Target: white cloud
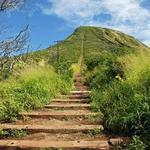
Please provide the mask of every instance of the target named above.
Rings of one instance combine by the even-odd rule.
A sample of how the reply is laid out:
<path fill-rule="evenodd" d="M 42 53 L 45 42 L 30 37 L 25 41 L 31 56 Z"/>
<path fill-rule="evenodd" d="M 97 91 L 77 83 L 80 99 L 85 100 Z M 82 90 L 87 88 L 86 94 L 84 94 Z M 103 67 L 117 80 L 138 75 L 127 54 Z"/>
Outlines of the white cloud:
<path fill-rule="evenodd" d="M 92 0 L 49 0 L 49 2 L 53 5 L 49 8 L 47 7 L 43 9 L 42 10 L 44 14 L 50 15 L 54 14 L 64 19 L 70 23 L 75 24 L 85 24 L 86 22 L 90 22 L 93 18 L 95 16 L 99 14 L 101 10 L 99 8 L 99 1 L 95 0 L 92 1 L 92 4 L 91 1 Z"/>
<path fill-rule="evenodd" d="M 127 33 L 133 35 L 147 44 L 150 39 L 150 10 L 146 9 L 147 8 L 142 7 L 141 3 L 147 0 L 49 0 L 47 1 L 51 4 L 48 8 L 48 6 L 42 8 L 42 12 L 47 15 L 55 15 L 65 20 L 71 25 L 75 26 L 84 25 L 90 25 L 103 26 L 113 28 Z M 112 17 L 104 21 L 98 18 L 100 18 L 102 14 L 106 14 Z"/>
<path fill-rule="evenodd" d="M 143 43 L 150 47 L 150 40 L 146 40 L 148 41 L 143 41 Z"/>

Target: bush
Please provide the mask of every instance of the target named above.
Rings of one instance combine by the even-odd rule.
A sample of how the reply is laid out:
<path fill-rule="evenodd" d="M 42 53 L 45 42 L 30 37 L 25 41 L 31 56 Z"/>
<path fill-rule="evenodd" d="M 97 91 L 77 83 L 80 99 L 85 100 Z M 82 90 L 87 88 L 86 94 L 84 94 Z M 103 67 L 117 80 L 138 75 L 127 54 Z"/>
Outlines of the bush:
<path fill-rule="evenodd" d="M 92 106 L 95 111 L 99 111 L 103 113 L 103 123 L 105 130 L 109 131 L 109 133 L 118 134 L 122 134 L 128 136 L 132 136 L 136 135 L 139 136 L 141 141 L 150 149 L 150 89 L 150 65 L 149 53 L 140 52 L 135 54 L 128 54 L 130 55 L 116 57 L 115 55 L 109 55 L 97 63 L 93 63 L 97 65 L 93 69 L 89 69 L 87 75 L 87 82 L 92 88 Z"/>
<path fill-rule="evenodd" d="M 91 69 L 90 72 L 87 73 L 87 82 L 92 88 L 101 89 L 106 87 L 112 82 L 115 80 L 116 80 L 116 77 L 120 77 L 118 79 L 121 80 L 122 80 L 123 77 L 124 79 L 124 72 L 123 72 L 121 64 L 118 62 L 116 57 L 117 56 L 108 54 L 106 55 L 102 56 L 98 59 L 100 59 L 99 64 L 98 61 L 94 62 L 94 63 L 93 67 L 96 63 L 97 67 L 96 65 L 91 72 Z M 93 63 L 87 63 L 87 65 L 91 64 Z M 88 65 L 87 68 L 89 68 Z"/>
<path fill-rule="evenodd" d="M 146 145 L 141 141 L 140 137 L 136 136 L 135 135 L 132 139 L 130 144 L 129 144 L 128 148 L 124 149 L 127 150 L 145 150 L 146 149 Z"/>
<path fill-rule="evenodd" d="M 72 87 L 72 85 L 71 78 L 66 75 L 68 74 L 60 75 L 59 75 L 55 73 L 53 68 L 51 67 L 46 67 L 32 66 L 34 67 L 29 67 L 23 70 L 19 76 L 12 77 L 12 78 L 7 81 L 3 82 L 0 83 L 0 100 L 1 98 L 0 105 L 0 112 L 1 110 L 0 116 L 0 120 L 9 121 L 14 121 L 18 116 L 19 112 L 24 111 L 28 111 L 34 109 L 43 107 L 45 104 L 49 103 L 51 98 L 55 97 L 57 94 L 62 93 L 67 93 Z"/>
<path fill-rule="evenodd" d="M 94 70 L 92 69 L 99 65 L 102 61 L 101 57 L 102 59 L 102 56 L 101 55 L 98 55 L 94 56 L 89 57 L 91 58 L 86 58 L 85 61 L 86 65 L 88 70 Z"/>
<path fill-rule="evenodd" d="M 4 136 L 6 138 L 20 138 L 27 135 L 26 131 L 25 131 L 18 129 L 10 129 L 6 130 L 0 130 L 0 138 L 2 138 L 3 140 Z"/>
<path fill-rule="evenodd" d="M 149 85 L 150 81 L 150 70 L 146 70 L 139 74 L 139 79 L 135 81 L 134 82 L 134 83 L 128 80 L 124 81 L 116 81 L 111 84 L 106 88 L 102 90 L 101 91 L 97 89 L 93 91 L 92 97 L 93 101 L 93 107 L 97 110 L 101 111 L 102 112 L 104 116 L 103 120 L 103 124 L 106 130 L 109 130 L 109 132 L 117 134 L 131 135 L 135 135 L 136 134 L 140 136 L 144 139 L 145 142 L 150 140 L 150 135 L 149 137 L 150 131 L 150 89 Z"/>

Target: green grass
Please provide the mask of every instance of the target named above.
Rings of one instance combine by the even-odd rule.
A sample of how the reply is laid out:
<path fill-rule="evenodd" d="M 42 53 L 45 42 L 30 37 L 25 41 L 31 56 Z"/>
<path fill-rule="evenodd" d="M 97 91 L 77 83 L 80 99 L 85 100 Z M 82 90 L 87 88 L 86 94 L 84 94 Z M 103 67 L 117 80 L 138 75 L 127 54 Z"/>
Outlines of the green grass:
<path fill-rule="evenodd" d="M 0 100 L 1 98 L 0 105 L 0 120 L 3 121 L 14 121 L 17 119 L 19 112 L 24 111 L 28 111 L 39 108 L 43 107 L 45 104 L 49 103 L 52 98 L 61 93 L 67 93 L 72 87 L 72 83 L 71 78 L 70 78 L 64 74 L 65 75 L 60 75 L 56 74 L 53 68 L 49 66 L 43 66 L 43 67 L 34 65 L 36 66 L 26 66 L 26 68 L 22 70 L 20 74 L 12 77 L 5 81 L 0 82 Z"/>
<path fill-rule="evenodd" d="M 15 120 L 21 111 L 29 111 L 38 108 L 40 108 L 47 104 L 51 98 L 60 93 L 66 93 L 72 88 L 72 75 L 79 72 L 78 62 L 80 54 L 82 39 L 84 34 L 84 61 L 85 63 L 84 72 L 86 79 L 86 84 L 92 88 L 92 105 L 94 110 L 102 113 L 103 119 L 103 124 L 105 128 L 109 133 L 122 134 L 130 136 L 138 136 L 140 139 L 136 137 L 129 146 L 130 150 L 136 146 L 143 148 L 142 144 L 150 146 L 150 126 L 149 128 L 150 120 L 150 91 L 149 87 L 150 83 L 150 71 L 149 48 L 135 38 L 115 30 L 95 27 L 79 27 L 65 40 L 59 44 L 60 50 L 60 59 L 59 63 L 57 62 L 56 51 L 57 44 L 44 50 L 30 53 L 28 59 L 28 63 L 22 66 L 26 69 L 21 69 L 20 73 L 0 83 L 0 120 L 10 121 Z M 55 68 L 44 65 L 48 63 Z"/>
<path fill-rule="evenodd" d="M 25 131 L 18 129 L 10 129 L 6 130 L 0 130 L 0 138 L 3 138 L 1 139 L 6 138 L 19 138 L 23 137 L 27 135 L 26 131 Z"/>
<path fill-rule="evenodd" d="M 118 55 L 122 55 L 130 53 L 132 53 L 141 49 L 149 49 L 145 45 L 133 37 L 130 36 L 118 31 L 110 29 L 97 27 L 84 26 L 80 26 L 82 27 L 77 28 L 71 35 L 62 42 L 59 44 L 60 50 L 60 62 L 68 62 L 68 63 L 70 67 L 73 63 L 77 63 L 79 58 L 80 54 L 82 40 L 83 34 L 84 36 L 84 58 L 88 58 L 94 55 L 98 55 L 102 53 L 113 53 Z M 57 61 L 56 56 L 57 58 L 56 53 L 57 45 L 53 45 L 55 46 L 50 46 L 49 48 L 35 52 L 29 54 L 29 59 L 33 59 L 37 62 L 41 60 L 42 59 L 46 60 L 52 64 Z"/>
<path fill-rule="evenodd" d="M 147 146 L 141 141 L 140 137 L 136 136 L 134 136 L 131 141 L 127 148 L 124 150 L 145 150 Z"/>
<path fill-rule="evenodd" d="M 118 31 L 104 28 L 92 27 L 80 27 L 75 30 L 73 34 L 69 36 L 66 40 L 59 45 L 61 49 L 60 54 L 60 60 L 63 64 L 60 70 L 68 70 L 66 68 L 70 68 L 71 65 L 77 63 L 80 55 L 81 43 L 81 39 L 84 34 L 84 59 L 87 69 L 84 73 L 86 78 L 86 84 L 92 88 L 92 100 L 93 98 L 92 106 L 95 111 L 101 111 L 103 114 L 103 122 L 105 129 L 112 133 L 128 135 L 139 135 L 142 141 L 149 145 L 146 141 L 149 141 L 149 136 L 150 130 L 147 125 L 149 122 L 149 115 L 150 111 L 149 109 L 150 105 L 149 100 L 149 57 L 149 48 L 139 41 L 133 37 L 125 34 Z M 50 63 L 57 66 L 56 59 L 53 55 L 56 50 L 56 45 L 53 46 L 40 52 L 36 52 L 36 54 L 40 53 L 40 57 L 50 60 Z M 78 72 L 78 66 L 74 65 L 72 69 L 76 72 Z M 68 62 L 65 65 L 64 62 Z"/>
<path fill-rule="evenodd" d="M 122 65 L 123 63 L 124 69 L 124 71 L 126 75 L 128 77 L 128 81 L 130 78 L 130 80 L 137 79 L 135 78 L 139 76 L 138 75 L 143 69 L 147 67 L 148 69 L 150 62 L 150 52 L 148 51 L 143 51 L 141 50 L 140 52 L 135 55 L 136 54 L 131 54 L 123 56 L 117 59 L 119 60 Z"/>
<path fill-rule="evenodd" d="M 123 56 L 117 56 L 113 54 L 109 54 L 105 56 L 103 55 L 98 58 L 87 61 L 87 66 L 88 70 L 86 75 L 87 77 L 87 84 L 89 84 L 93 90 L 92 91 L 92 106 L 95 111 L 99 111 L 103 113 L 103 124 L 105 128 L 109 133 L 118 134 L 129 136 L 138 135 L 143 143 L 149 147 L 150 145 L 149 140 L 150 142 L 150 126 L 149 128 L 150 120 L 150 67 L 149 52 L 144 50 L 137 53 L 131 54 L 127 54 Z M 91 64 L 93 67 L 90 68 Z M 139 146 L 137 142 L 137 146 Z"/>

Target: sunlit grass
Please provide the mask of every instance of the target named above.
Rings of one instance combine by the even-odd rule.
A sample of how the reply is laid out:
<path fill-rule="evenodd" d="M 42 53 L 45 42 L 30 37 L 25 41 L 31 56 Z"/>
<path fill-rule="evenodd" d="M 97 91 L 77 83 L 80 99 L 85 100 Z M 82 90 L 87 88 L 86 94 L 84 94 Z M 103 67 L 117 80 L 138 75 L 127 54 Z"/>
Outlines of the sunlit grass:
<path fill-rule="evenodd" d="M 24 111 L 29 111 L 34 109 L 43 107 L 46 104 L 50 102 L 52 98 L 61 93 L 66 93 L 70 91 L 72 87 L 72 82 L 68 81 L 72 80 L 67 77 L 67 80 L 65 80 L 65 75 L 58 75 L 51 66 L 42 66 L 32 65 L 30 66 L 26 66 L 26 68 L 21 71 L 21 73 L 10 77 L 10 78 L 5 81 L 0 82 L 0 100 L 1 98 L 0 105 L 0 120 L 11 121 L 13 121 L 17 119 L 19 112 Z"/>
<path fill-rule="evenodd" d="M 150 52 L 148 51 L 139 51 L 139 52 L 135 54 L 131 54 L 120 57 L 119 60 L 122 64 L 124 68 L 124 71 L 128 80 L 132 80 L 137 79 L 139 74 L 142 70 L 150 68 Z"/>
<path fill-rule="evenodd" d="M 73 72 L 73 77 L 74 79 L 76 75 L 80 73 L 80 65 L 77 63 L 75 63 L 71 65 L 71 68 Z"/>
<path fill-rule="evenodd" d="M 150 128 L 149 123 L 150 125 L 150 98 L 149 100 L 150 94 L 150 49 L 142 49 L 133 53 L 129 53 L 121 55 L 108 54 L 108 56 L 111 55 L 111 57 L 104 57 L 100 56 L 99 59 L 93 59 L 93 60 L 89 57 L 87 64 L 88 71 L 87 78 L 87 82 L 91 86 L 92 90 L 92 105 L 94 110 L 102 112 L 103 116 L 103 125 L 105 129 L 111 133 L 124 135 L 127 136 L 133 136 L 138 135 L 138 138 L 135 139 L 135 141 L 132 141 L 133 147 L 137 147 L 139 149 L 144 145 L 150 148 L 150 138 L 149 134 Z"/>

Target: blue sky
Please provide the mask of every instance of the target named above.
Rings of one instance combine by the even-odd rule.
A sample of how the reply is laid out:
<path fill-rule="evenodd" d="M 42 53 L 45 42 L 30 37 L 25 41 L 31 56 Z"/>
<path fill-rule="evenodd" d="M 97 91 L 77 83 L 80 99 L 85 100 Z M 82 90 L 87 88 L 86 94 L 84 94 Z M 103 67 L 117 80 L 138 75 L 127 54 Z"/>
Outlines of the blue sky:
<path fill-rule="evenodd" d="M 146 44 L 150 46 L 150 0 L 26 0 L 26 4 L 19 9 L 13 10 L 14 11 L 0 13 L 0 23 L 9 26 L 8 29 L 9 32 L 1 36 L 1 38 L 9 37 L 15 35 L 20 30 L 28 24 L 30 25 L 30 33 L 31 39 L 32 49 L 36 49 L 40 46 L 41 49 L 49 46 L 54 43 L 55 40 L 60 40 L 64 39 L 73 32 L 76 27 L 83 25 L 106 27 L 116 29 L 122 31 L 126 33 L 134 36 Z"/>

